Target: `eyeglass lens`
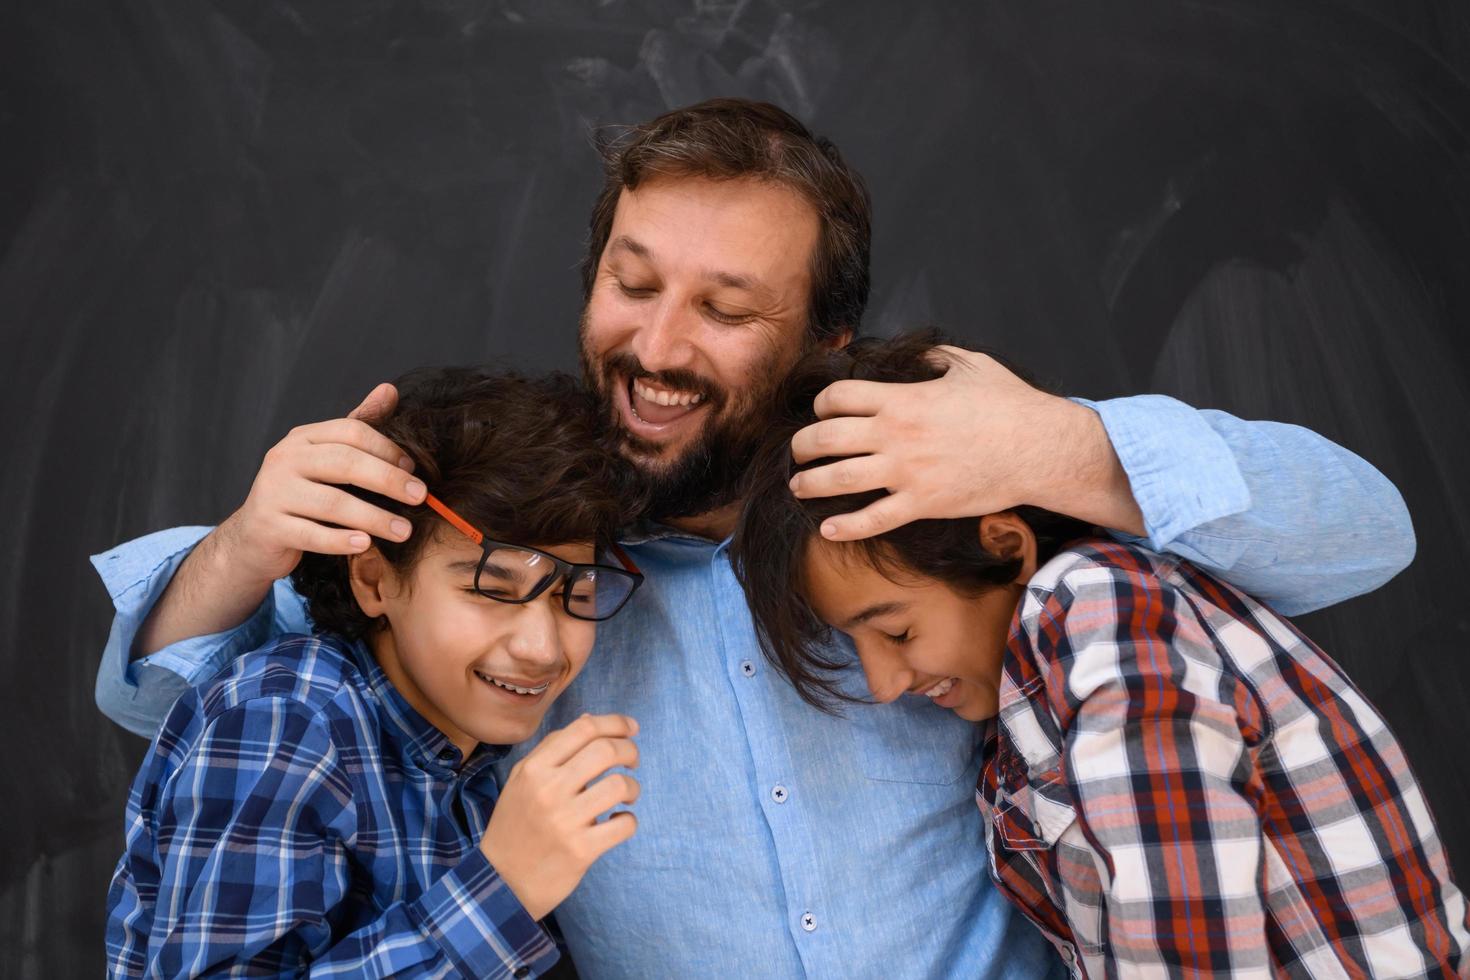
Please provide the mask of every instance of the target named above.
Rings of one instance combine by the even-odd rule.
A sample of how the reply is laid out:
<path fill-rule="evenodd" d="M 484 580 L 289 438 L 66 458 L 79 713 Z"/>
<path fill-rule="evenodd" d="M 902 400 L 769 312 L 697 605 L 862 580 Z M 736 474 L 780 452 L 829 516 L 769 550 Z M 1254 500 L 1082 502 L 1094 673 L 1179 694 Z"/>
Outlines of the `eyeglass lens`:
<path fill-rule="evenodd" d="M 557 565 L 542 554 L 513 548 L 494 548 L 482 564 L 476 585 L 478 591 L 491 598 L 509 602 L 523 602 L 543 591 L 557 574 Z M 615 613 L 630 596 L 637 582 L 632 576 L 615 568 L 576 566 L 564 586 L 566 611 L 574 617 L 591 620 L 605 619 Z"/>

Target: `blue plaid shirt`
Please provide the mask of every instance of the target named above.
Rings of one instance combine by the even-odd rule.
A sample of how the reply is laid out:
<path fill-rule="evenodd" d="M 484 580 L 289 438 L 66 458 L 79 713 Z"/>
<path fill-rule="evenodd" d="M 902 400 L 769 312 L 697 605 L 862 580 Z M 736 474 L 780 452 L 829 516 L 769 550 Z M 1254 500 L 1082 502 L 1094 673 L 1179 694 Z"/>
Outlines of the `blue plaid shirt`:
<path fill-rule="evenodd" d="M 129 795 L 125 853 L 117 866 L 108 896 L 107 950 L 110 976 L 190 976 L 209 971 L 325 976 L 529 977 L 548 969 L 558 959 L 555 943 L 522 907 L 476 846 L 498 794 L 492 765 L 505 750 L 481 745 L 467 759 L 397 693 L 364 644 L 289 634 L 239 660 L 177 701 L 149 750 Z"/>

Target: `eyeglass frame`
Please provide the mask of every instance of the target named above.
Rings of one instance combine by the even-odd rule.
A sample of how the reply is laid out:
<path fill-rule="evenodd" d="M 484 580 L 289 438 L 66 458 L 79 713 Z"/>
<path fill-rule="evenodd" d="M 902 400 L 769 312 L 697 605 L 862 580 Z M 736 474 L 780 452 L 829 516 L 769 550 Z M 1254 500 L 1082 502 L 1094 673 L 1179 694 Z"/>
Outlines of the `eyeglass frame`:
<path fill-rule="evenodd" d="M 474 589 L 477 594 L 498 602 L 517 605 L 529 603 L 543 594 L 556 583 L 570 580 L 574 572 L 585 569 L 608 571 L 631 576 L 633 582 L 632 587 L 617 607 L 605 616 L 593 618 L 580 615 L 572 611 L 570 590 L 563 595 L 563 608 L 570 617 L 587 622 L 605 622 L 622 610 L 644 582 L 645 576 L 619 546 L 613 544 L 611 550 L 623 567 L 619 568 L 599 563 L 572 563 L 539 549 L 516 543 L 491 539 L 432 494 L 426 494 L 425 503 L 450 525 L 482 548 L 482 556 L 476 568 Z M 522 599 L 510 599 L 491 595 L 480 588 L 479 579 L 491 554 L 497 549 L 507 549 L 531 553 L 546 559 L 552 563 L 554 572 Z"/>

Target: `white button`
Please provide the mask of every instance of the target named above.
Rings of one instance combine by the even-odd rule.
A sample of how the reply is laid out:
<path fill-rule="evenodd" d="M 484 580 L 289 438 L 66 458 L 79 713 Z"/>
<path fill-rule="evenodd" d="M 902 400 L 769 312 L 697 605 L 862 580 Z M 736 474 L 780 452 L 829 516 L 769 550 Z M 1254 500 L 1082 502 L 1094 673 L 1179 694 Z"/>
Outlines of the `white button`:
<path fill-rule="evenodd" d="M 772 799 L 779 804 L 785 802 L 788 798 L 788 790 L 782 785 L 778 784 L 773 787 L 771 793 Z"/>
<path fill-rule="evenodd" d="M 754 676 L 755 672 L 755 666 L 753 662 L 749 660 L 745 660 L 740 663 L 740 669 L 743 674 L 748 677 Z"/>
<path fill-rule="evenodd" d="M 814 915 L 809 911 L 803 913 L 800 920 L 803 931 L 812 932 L 816 929 L 816 921 Z"/>

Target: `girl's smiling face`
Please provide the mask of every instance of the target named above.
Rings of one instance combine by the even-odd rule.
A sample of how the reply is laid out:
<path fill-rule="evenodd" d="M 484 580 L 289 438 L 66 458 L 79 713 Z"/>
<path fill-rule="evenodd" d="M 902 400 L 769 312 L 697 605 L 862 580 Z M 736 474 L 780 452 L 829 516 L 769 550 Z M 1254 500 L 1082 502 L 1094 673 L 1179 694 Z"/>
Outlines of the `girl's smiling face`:
<path fill-rule="evenodd" d="M 981 519 L 981 544 L 993 553 L 1023 558 L 1021 571 L 1015 582 L 967 596 L 942 582 L 895 567 L 878 570 L 853 548 L 814 537 L 808 544 L 805 559 L 806 598 L 819 618 L 854 641 L 873 699 L 886 704 L 905 694 L 925 695 L 969 721 L 981 721 L 996 714 L 1002 661 L 1011 624 L 1026 583 L 1035 568 L 1035 539 L 1028 525 L 1006 512 Z"/>

